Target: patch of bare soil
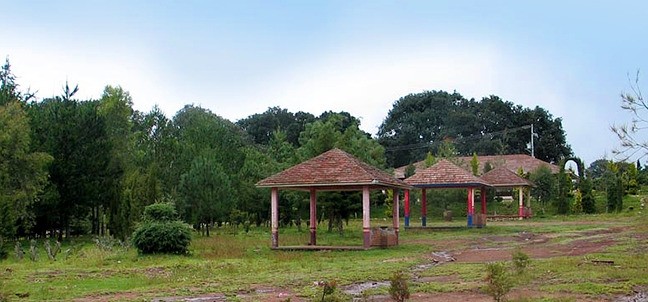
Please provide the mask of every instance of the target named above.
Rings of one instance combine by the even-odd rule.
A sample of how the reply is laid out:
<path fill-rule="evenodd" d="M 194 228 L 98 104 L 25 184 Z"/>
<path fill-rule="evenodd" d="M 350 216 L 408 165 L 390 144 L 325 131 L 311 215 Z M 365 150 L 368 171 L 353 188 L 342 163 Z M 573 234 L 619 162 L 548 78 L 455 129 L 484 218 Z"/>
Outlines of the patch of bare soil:
<path fill-rule="evenodd" d="M 493 298 L 486 294 L 479 291 L 461 291 L 459 292 L 424 293 L 412 295 L 410 301 L 428 301 L 432 302 L 451 301 L 492 302 Z M 507 300 L 516 300 L 528 298 L 541 299 L 569 299 L 570 301 L 585 302 L 600 302 L 607 301 L 606 299 L 591 297 L 584 297 L 567 293 L 550 293 L 529 289 L 513 289 L 507 296 Z"/>
<path fill-rule="evenodd" d="M 508 246 L 503 243 L 510 242 L 520 242 L 523 251 L 533 258 L 546 258 L 562 256 L 577 256 L 599 252 L 608 247 L 613 245 L 617 242 L 614 238 L 615 234 L 619 233 L 620 229 L 612 229 L 610 233 L 606 233 L 602 231 L 583 232 L 579 237 L 582 239 L 573 240 L 568 243 L 563 244 L 557 243 L 548 243 L 548 237 L 541 235 L 535 235 L 531 233 L 521 233 L 520 235 L 511 237 L 508 241 L 500 236 L 489 236 L 485 237 L 469 249 L 457 250 L 452 253 L 458 262 L 487 262 L 511 260 L 512 246 Z M 492 242 L 497 242 L 502 243 L 500 247 Z"/>

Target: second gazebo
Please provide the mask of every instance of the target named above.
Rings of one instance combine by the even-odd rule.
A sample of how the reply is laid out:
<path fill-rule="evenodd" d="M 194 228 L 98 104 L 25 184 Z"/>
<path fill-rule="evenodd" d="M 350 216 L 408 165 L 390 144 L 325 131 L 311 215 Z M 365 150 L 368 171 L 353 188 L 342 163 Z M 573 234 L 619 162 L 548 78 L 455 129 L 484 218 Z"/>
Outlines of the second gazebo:
<path fill-rule="evenodd" d="M 426 189 L 466 188 L 468 190 L 467 211 L 467 227 L 473 227 L 473 219 L 475 215 L 474 208 L 475 189 L 480 188 L 481 206 L 481 215 L 476 225 L 480 227 L 485 225 L 486 205 L 486 187 L 492 186 L 482 179 L 471 174 L 467 171 L 447 160 L 443 159 L 428 168 L 418 171 L 413 175 L 405 180 L 406 183 L 422 190 L 421 207 L 421 226 L 426 228 L 427 204 Z M 409 192 L 405 191 L 405 227 L 409 227 L 410 202 L 409 197 Z"/>

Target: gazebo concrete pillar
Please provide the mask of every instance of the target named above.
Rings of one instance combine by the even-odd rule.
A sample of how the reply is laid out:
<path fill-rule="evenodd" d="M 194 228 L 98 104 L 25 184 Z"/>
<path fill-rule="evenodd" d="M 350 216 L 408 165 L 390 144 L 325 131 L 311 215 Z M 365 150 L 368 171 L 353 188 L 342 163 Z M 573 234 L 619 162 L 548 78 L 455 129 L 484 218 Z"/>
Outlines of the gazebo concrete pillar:
<path fill-rule="evenodd" d="M 486 195 L 486 191 L 485 187 L 481 187 L 480 189 L 481 207 L 481 214 L 487 215 L 487 208 L 486 201 L 487 197 Z"/>
<path fill-rule="evenodd" d="M 363 219 L 363 248 L 370 248 L 371 244 L 370 239 L 370 194 L 368 186 L 363 186 L 362 195 Z"/>
<path fill-rule="evenodd" d="M 422 189 L 421 208 L 421 224 L 424 228 L 426 226 L 427 206 L 427 198 L 426 189 L 424 188 Z"/>
<path fill-rule="evenodd" d="M 523 187 L 520 186 L 518 189 L 519 191 L 519 210 L 518 212 L 519 220 L 522 220 L 524 216 L 524 204 L 523 200 L 524 198 L 523 191 Z"/>
<path fill-rule="evenodd" d="M 404 198 L 404 225 L 406 228 L 409 227 L 410 217 L 410 192 L 409 190 L 405 190 L 404 195 L 405 195 Z"/>
<path fill-rule="evenodd" d="M 271 234 L 272 248 L 277 248 L 279 244 L 278 239 L 278 222 L 279 218 L 278 211 L 278 188 L 274 187 L 271 190 Z"/>
<path fill-rule="evenodd" d="M 309 245 L 313 246 L 317 245 L 316 242 L 317 219 L 317 209 L 316 204 L 317 198 L 315 189 L 310 189 L 310 220 L 309 224 L 310 230 L 310 240 Z"/>
<path fill-rule="evenodd" d="M 399 218 L 399 190 L 397 189 L 393 189 L 392 191 L 393 195 L 392 212 L 393 226 L 396 236 L 396 241 L 398 244 L 399 231 L 399 227 L 400 223 Z"/>
<path fill-rule="evenodd" d="M 474 206 L 474 188 L 468 188 L 467 209 L 467 226 L 472 228 L 473 224 Z"/>

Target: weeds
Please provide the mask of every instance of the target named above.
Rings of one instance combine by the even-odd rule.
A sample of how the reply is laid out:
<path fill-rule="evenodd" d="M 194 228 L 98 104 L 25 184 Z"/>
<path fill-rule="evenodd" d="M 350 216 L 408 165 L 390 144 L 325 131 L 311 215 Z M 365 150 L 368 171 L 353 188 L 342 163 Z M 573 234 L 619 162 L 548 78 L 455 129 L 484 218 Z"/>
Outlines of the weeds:
<path fill-rule="evenodd" d="M 14 246 L 14 250 L 16 258 L 16 259 L 21 260 L 24 258 L 24 252 L 22 248 L 22 246 L 19 240 L 16 240 L 16 242 Z"/>
<path fill-rule="evenodd" d="M 56 257 L 57 255 L 61 250 L 61 243 L 58 241 L 56 241 L 54 248 L 52 248 L 49 240 L 46 240 L 44 243 L 44 247 L 46 251 L 48 258 L 52 261 L 56 261 Z"/>
<path fill-rule="evenodd" d="M 408 277 L 401 271 L 399 271 L 394 273 L 390 279 L 390 286 L 389 291 L 390 295 L 395 301 L 400 302 L 404 301 L 410 297 L 410 292 L 408 286 Z"/>
<path fill-rule="evenodd" d="M 38 253 L 37 244 L 36 240 L 32 239 L 31 241 L 30 239 L 30 250 L 29 248 L 30 253 L 29 255 L 31 260 L 35 263 L 38 259 Z"/>

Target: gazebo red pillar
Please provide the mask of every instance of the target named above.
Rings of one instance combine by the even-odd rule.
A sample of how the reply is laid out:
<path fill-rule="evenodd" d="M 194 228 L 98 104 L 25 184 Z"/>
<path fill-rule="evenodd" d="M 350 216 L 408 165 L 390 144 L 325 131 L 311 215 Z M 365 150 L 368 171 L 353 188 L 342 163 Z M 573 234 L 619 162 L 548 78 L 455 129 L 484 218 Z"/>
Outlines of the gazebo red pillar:
<path fill-rule="evenodd" d="M 272 248 L 277 248 L 279 243 L 278 240 L 278 222 L 279 218 L 278 211 L 278 188 L 274 187 L 271 190 L 271 232 L 272 236 L 271 241 Z"/>
<path fill-rule="evenodd" d="M 405 190 L 404 195 L 404 224 L 406 228 L 409 227 L 410 217 L 410 192 L 409 190 Z"/>
<path fill-rule="evenodd" d="M 312 188 L 310 190 L 310 220 L 309 224 L 310 230 L 310 240 L 309 245 L 314 246 L 316 245 L 316 241 L 317 219 L 317 210 L 316 203 L 317 199 L 316 194 L 316 190 Z"/>
<path fill-rule="evenodd" d="M 395 189 L 392 190 L 393 195 L 392 212 L 393 226 L 396 236 L 396 241 L 398 245 L 399 231 L 399 227 L 400 223 L 399 218 L 399 190 Z"/>
<path fill-rule="evenodd" d="M 427 207 L 427 203 L 426 190 L 424 187 L 422 190 L 422 194 L 421 215 L 421 223 L 424 228 L 426 225 Z"/>
<path fill-rule="evenodd" d="M 474 188 L 470 187 L 472 188 L 468 188 L 467 209 L 467 226 L 472 228 L 473 224 L 474 206 Z"/>
<path fill-rule="evenodd" d="M 486 195 L 486 191 L 485 187 L 481 187 L 480 189 L 481 207 L 481 214 L 487 214 L 487 208 L 486 201 L 487 197 Z"/>
<path fill-rule="evenodd" d="M 370 236 L 370 194 L 368 186 L 363 186 L 362 195 L 363 219 L 363 247 L 367 249 L 371 247 Z"/>

